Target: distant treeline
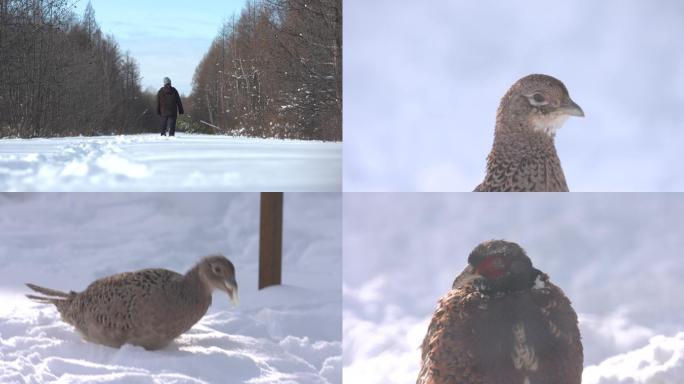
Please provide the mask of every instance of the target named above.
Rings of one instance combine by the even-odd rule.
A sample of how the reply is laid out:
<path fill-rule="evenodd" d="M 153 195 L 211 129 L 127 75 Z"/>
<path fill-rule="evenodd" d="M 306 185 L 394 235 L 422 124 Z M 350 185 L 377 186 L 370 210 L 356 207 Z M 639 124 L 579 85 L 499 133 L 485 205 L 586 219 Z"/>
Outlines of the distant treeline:
<path fill-rule="evenodd" d="M 141 92 L 139 69 L 133 58 L 121 53 L 113 36 L 103 36 L 96 22 L 92 6 L 88 4 L 82 19 L 78 20 L 71 9 L 72 0 L 0 0 L 0 137 L 40 137 L 136 133 L 148 130 L 157 130 L 158 122 L 153 105 L 155 95 L 145 95 Z"/>
<path fill-rule="evenodd" d="M 195 72 L 192 92 L 187 104 L 191 120 L 188 129 L 199 131 L 252 136 L 326 140 L 342 140 L 342 0 L 248 0 L 238 19 L 233 18 L 225 23 Z"/>

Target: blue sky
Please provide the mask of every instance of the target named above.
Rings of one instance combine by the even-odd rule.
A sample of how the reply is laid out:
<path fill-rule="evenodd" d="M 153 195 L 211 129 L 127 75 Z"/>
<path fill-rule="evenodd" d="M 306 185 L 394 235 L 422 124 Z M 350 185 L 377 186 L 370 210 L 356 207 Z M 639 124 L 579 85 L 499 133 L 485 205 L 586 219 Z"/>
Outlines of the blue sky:
<path fill-rule="evenodd" d="M 238 17 L 246 0 L 203 0 L 199 2 L 190 2 L 179 0 L 153 1 L 125 0 L 91 0 L 99 26 L 105 34 L 113 34 L 120 46 L 122 52 L 128 51 L 139 63 L 143 89 L 150 87 L 155 90 L 161 87 L 163 77 L 168 75 L 179 92 L 190 95 L 193 72 L 207 50 L 222 24 L 234 14 Z M 79 0 L 75 11 L 81 17 L 88 1 Z"/>

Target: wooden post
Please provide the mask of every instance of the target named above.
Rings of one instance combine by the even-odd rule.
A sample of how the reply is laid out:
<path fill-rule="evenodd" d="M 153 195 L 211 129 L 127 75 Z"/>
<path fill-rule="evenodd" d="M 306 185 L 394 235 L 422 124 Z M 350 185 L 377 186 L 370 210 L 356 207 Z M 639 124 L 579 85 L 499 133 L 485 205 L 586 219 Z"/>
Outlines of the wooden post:
<path fill-rule="evenodd" d="M 260 215 L 259 261 L 259 289 L 274 285 L 281 285 L 282 257 L 282 231 L 283 209 L 283 192 L 261 192 Z"/>

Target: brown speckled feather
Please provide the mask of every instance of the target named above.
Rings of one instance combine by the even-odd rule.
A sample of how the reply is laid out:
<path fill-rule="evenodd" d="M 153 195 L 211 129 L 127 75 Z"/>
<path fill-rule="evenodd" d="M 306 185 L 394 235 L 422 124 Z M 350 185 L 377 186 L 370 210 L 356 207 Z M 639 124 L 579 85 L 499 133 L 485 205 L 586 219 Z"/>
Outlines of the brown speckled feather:
<path fill-rule="evenodd" d="M 237 299 L 237 286 L 234 267 L 224 256 L 213 256 L 205 258 L 184 275 L 165 269 L 146 269 L 135 272 L 122 273 L 96 280 L 80 293 L 73 292 L 65 293 L 29 284 L 30 288 L 47 296 L 26 295 L 35 301 L 54 304 L 65 322 L 74 326 L 86 340 L 118 348 L 125 343 L 142 346 L 149 350 L 161 348 L 189 329 L 204 316 L 212 302 L 212 289 L 225 290 L 232 298 Z"/>
<path fill-rule="evenodd" d="M 542 132 L 530 132 L 521 137 L 517 135 L 511 135 L 503 134 L 496 138 L 493 148 L 488 157 L 486 178 L 474 191 L 479 192 L 526 192 L 549 191 L 568 191 L 566 180 L 553 142 L 553 138 Z"/>
<path fill-rule="evenodd" d="M 550 282 L 546 274 L 539 274 L 533 287 L 510 292 L 484 293 L 476 281 L 459 282 L 460 277 L 455 281 L 454 286 L 438 303 L 422 345 L 422 363 L 417 384 L 549 384 L 580 384 L 581 380 L 583 353 L 576 314 L 561 289 Z"/>
<path fill-rule="evenodd" d="M 478 357 L 473 349 L 466 348 L 474 343 L 471 327 L 470 310 L 465 310 L 477 305 L 479 293 L 467 287 L 463 287 L 448 292 L 445 296 L 441 298 L 434 313 L 422 345 L 422 363 L 417 384 L 455 383 L 466 383 L 479 384 L 484 383 L 482 373 L 477 369 L 478 363 Z"/>
<path fill-rule="evenodd" d="M 554 143 L 556 132 L 569 116 L 585 116 L 581 108 L 570 99 L 566 87 L 557 79 L 544 75 L 529 75 L 517 81 L 502 98 L 497 112 L 496 125 L 492 149 L 487 159 L 487 168 L 484 181 L 475 188 L 476 192 L 568 191 L 566 180 Z M 541 101 L 534 98 L 539 96 Z"/>

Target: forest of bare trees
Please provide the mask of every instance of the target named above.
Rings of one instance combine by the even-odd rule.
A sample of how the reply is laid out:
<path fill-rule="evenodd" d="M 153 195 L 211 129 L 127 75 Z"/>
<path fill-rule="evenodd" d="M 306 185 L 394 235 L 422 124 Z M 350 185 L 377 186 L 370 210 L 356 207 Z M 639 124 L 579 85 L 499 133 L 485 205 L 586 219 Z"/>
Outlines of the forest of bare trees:
<path fill-rule="evenodd" d="M 325 140 L 342 140 L 342 0 L 248 0 L 239 18 L 233 18 L 225 22 L 210 48 L 196 70 L 193 81 L 193 90 L 188 102 L 193 129 L 209 132 L 251 136 Z"/>
<path fill-rule="evenodd" d="M 205 133 L 322 140 L 342 140 L 342 0 L 248 0 L 240 16 L 226 21 L 194 74 L 192 95 L 185 101 L 189 115 L 180 120 L 180 129 Z M 38 137 L 125 134 L 159 130 L 154 105 L 156 95 L 142 93 L 137 62 L 127 54 L 122 54 L 113 36 L 104 36 L 97 23 L 90 3 L 81 18 L 74 15 L 71 0 L 0 0 L 0 137 Z"/>
<path fill-rule="evenodd" d="M 82 18 L 78 19 L 71 9 L 71 0 L 0 0 L 0 137 L 40 137 L 136 133 L 148 130 L 157 130 L 158 122 L 152 106 L 154 96 L 141 94 L 139 69 L 134 59 L 127 54 L 122 54 L 113 36 L 104 36 L 97 24 L 92 6 L 88 5 Z"/>

